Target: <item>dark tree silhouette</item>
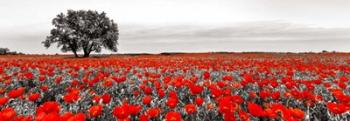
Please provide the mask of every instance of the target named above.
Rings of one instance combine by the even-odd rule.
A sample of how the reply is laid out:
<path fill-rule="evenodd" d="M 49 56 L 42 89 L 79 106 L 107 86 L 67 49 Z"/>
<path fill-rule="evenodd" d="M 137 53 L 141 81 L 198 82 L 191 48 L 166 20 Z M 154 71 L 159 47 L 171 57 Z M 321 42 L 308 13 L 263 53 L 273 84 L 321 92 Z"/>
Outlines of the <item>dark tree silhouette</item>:
<path fill-rule="evenodd" d="M 10 50 L 7 48 L 0 48 L 0 54 L 7 54 Z"/>
<path fill-rule="evenodd" d="M 108 18 L 104 12 L 100 13 L 96 11 L 88 10 L 89 11 L 83 10 L 76 11 L 72 10 L 68 10 L 67 14 L 59 13 L 57 17 L 52 20 L 52 23 L 55 27 L 51 30 L 50 35 L 46 39 L 46 40 L 42 42 L 46 48 L 49 48 L 53 43 L 57 43 L 57 47 L 61 49 L 62 52 L 66 52 L 71 51 L 74 53 L 75 57 L 79 57 L 77 53 L 83 49 L 84 57 L 89 57 L 91 52 L 101 52 L 102 48 L 103 47 L 114 52 L 118 51 L 117 50 L 118 40 L 119 36 L 118 27 L 116 23 L 112 20 Z"/>

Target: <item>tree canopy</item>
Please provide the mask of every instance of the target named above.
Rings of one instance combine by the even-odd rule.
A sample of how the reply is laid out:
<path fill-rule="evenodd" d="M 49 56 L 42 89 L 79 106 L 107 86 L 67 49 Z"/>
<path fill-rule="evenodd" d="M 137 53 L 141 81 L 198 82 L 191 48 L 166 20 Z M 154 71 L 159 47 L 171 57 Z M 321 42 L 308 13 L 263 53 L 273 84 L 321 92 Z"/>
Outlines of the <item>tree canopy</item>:
<path fill-rule="evenodd" d="M 76 57 L 79 57 L 78 52 L 83 51 L 84 53 L 84 57 L 89 57 L 91 52 L 101 52 L 102 48 L 105 48 L 114 52 L 117 52 L 117 48 L 119 36 L 118 25 L 112 20 L 107 17 L 105 12 L 100 13 L 96 11 L 88 10 L 77 10 L 79 11 L 72 10 L 68 10 L 66 14 L 61 13 L 56 16 L 52 21 L 54 27 L 51 31 L 49 36 L 47 36 L 46 40 L 42 42 L 46 48 L 49 48 L 53 43 L 57 43 L 57 47 L 61 49 L 62 52 L 72 51 Z"/>

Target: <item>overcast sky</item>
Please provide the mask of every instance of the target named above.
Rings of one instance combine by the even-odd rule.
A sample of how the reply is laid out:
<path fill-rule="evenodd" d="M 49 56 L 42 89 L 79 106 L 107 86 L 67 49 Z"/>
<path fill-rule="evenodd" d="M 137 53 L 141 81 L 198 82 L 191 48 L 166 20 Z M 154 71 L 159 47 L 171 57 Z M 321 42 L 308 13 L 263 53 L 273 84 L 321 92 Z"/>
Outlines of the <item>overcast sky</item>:
<path fill-rule="evenodd" d="M 120 32 L 119 47 L 119 53 L 131 53 L 144 52 L 148 53 L 171 52 L 200 52 L 223 51 L 232 51 L 236 52 L 245 51 L 289 51 L 293 52 L 312 51 L 318 52 L 323 50 L 336 51 L 343 51 L 350 52 L 350 0 L 55 0 L 0 0 L 0 47 L 6 47 L 16 51 L 34 54 L 50 53 L 48 54 L 60 53 L 60 50 L 54 46 L 48 49 L 44 48 L 41 43 L 49 34 L 50 29 L 52 29 L 51 20 L 59 13 L 64 12 L 68 9 L 78 10 L 83 9 L 89 9 L 106 12 L 108 17 L 114 20 L 118 23 Z M 110 53 L 107 50 L 103 53 Z"/>

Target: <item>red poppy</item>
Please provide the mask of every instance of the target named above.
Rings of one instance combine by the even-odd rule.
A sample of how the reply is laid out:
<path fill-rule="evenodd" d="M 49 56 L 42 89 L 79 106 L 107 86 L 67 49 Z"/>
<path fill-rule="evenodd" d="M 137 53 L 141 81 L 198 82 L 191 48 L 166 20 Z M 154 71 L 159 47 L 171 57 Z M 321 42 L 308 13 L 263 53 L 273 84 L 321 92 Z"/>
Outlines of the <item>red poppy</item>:
<path fill-rule="evenodd" d="M 75 115 L 70 117 L 67 121 L 85 121 L 86 118 L 84 113 L 79 113 L 75 114 Z"/>
<path fill-rule="evenodd" d="M 222 94 L 223 93 L 222 90 L 215 88 L 211 88 L 210 91 L 213 97 L 220 97 Z"/>
<path fill-rule="evenodd" d="M 56 85 L 57 84 L 60 84 L 62 80 L 62 76 L 58 76 L 55 80 Z"/>
<path fill-rule="evenodd" d="M 247 107 L 250 114 L 257 117 L 261 117 L 265 115 L 265 113 L 263 109 L 263 108 L 256 104 L 251 102 L 248 102 L 248 106 Z"/>
<path fill-rule="evenodd" d="M 188 104 L 184 106 L 184 108 L 187 113 L 188 114 L 192 114 L 197 112 L 196 105 L 192 104 Z"/>
<path fill-rule="evenodd" d="M 28 100 L 33 102 L 39 99 L 41 95 L 38 93 L 31 93 L 33 94 L 29 95 Z"/>
<path fill-rule="evenodd" d="M 38 112 L 36 113 L 40 112 L 51 113 L 51 112 L 55 113 L 59 113 L 60 109 L 60 105 L 56 102 L 51 101 L 47 102 L 46 102 L 38 107 L 36 111 Z"/>
<path fill-rule="evenodd" d="M 89 116 L 93 118 L 98 117 L 100 115 L 101 115 L 103 108 L 103 106 L 99 105 L 94 105 L 96 106 L 91 106 L 89 109 Z"/>
<path fill-rule="evenodd" d="M 233 80 L 233 77 L 228 75 L 222 77 L 224 81 L 229 81 Z"/>
<path fill-rule="evenodd" d="M 134 116 L 138 114 L 138 112 L 139 114 L 142 108 L 140 105 L 129 105 L 129 111 L 130 115 L 133 115 Z"/>
<path fill-rule="evenodd" d="M 227 113 L 223 114 L 224 121 L 236 121 L 236 119 L 233 113 Z"/>
<path fill-rule="evenodd" d="M 101 97 L 101 96 L 96 95 L 92 97 L 92 101 L 95 103 L 99 103 L 102 98 Z"/>
<path fill-rule="evenodd" d="M 10 121 L 15 118 L 17 114 L 16 111 L 12 108 L 5 108 L 1 110 L 0 113 L 0 119 L 4 120 L 5 121 Z"/>
<path fill-rule="evenodd" d="M 192 85 L 190 87 L 191 94 L 194 95 L 199 94 L 203 91 L 203 87 L 202 86 Z"/>
<path fill-rule="evenodd" d="M 143 99 L 143 104 L 147 105 L 151 105 L 150 104 L 152 100 L 152 97 L 150 96 L 144 96 Z"/>
<path fill-rule="evenodd" d="M 6 97 L 0 97 L 0 107 L 8 102 L 9 99 Z"/>
<path fill-rule="evenodd" d="M 144 93 L 148 95 L 151 95 L 152 93 L 152 88 L 148 87 L 149 86 L 145 86 L 143 89 Z"/>
<path fill-rule="evenodd" d="M 196 97 L 195 101 L 198 106 L 201 106 L 202 105 L 204 101 L 203 98 L 199 97 Z"/>
<path fill-rule="evenodd" d="M 14 121 L 33 121 L 34 120 L 33 116 L 29 115 L 30 116 L 24 116 L 23 115 L 15 117 Z"/>
<path fill-rule="evenodd" d="M 74 116 L 75 115 L 71 112 L 65 112 L 62 116 L 61 114 L 60 121 L 66 121 L 70 118 Z"/>
<path fill-rule="evenodd" d="M 129 110 L 127 106 L 123 105 L 124 106 L 116 106 L 113 110 L 113 115 L 118 119 L 125 119 L 129 118 Z"/>
<path fill-rule="evenodd" d="M 139 117 L 139 120 L 142 121 L 149 121 L 150 120 L 149 116 L 145 114 L 141 114 Z"/>
<path fill-rule="evenodd" d="M 66 103 L 73 103 L 77 101 L 78 101 L 80 92 L 79 90 L 73 90 L 73 91 L 65 95 L 63 98 Z"/>
<path fill-rule="evenodd" d="M 43 114 L 42 117 L 38 117 L 37 115 L 36 120 L 39 121 L 55 121 L 60 119 L 60 117 L 58 113 L 56 113 L 52 112 L 47 114 L 43 113 L 41 114 Z"/>
<path fill-rule="evenodd" d="M 113 82 L 109 80 L 108 80 L 104 82 L 103 85 L 105 87 L 109 87 L 113 86 Z"/>
<path fill-rule="evenodd" d="M 39 81 L 41 81 L 41 82 L 45 81 L 46 77 L 44 75 L 40 75 L 42 76 L 39 76 Z"/>
<path fill-rule="evenodd" d="M 296 108 L 292 109 L 294 108 L 290 109 L 290 111 L 293 117 L 299 120 L 305 119 L 304 118 L 305 116 L 304 111 L 303 111 L 299 109 Z"/>
<path fill-rule="evenodd" d="M 274 100 L 278 100 L 280 97 L 280 92 L 276 91 L 277 92 L 273 92 L 271 95 L 272 99 Z"/>
<path fill-rule="evenodd" d="M 48 86 L 47 85 L 44 85 L 40 86 L 40 89 L 44 92 L 46 92 L 48 90 Z"/>
<path fill-rule="evenodd" d="M 246 112 L 242 111 L 239 111 L 239 117 L 241 121 L 249 121 L 250 117 L 249 116 Z"/>
<path fill-rule="evenodd" d="M 165 94 L 164 90 L 160 89 L 158 89 L 158 96 L 159 98 L 163 98 L 165 95 Z"/>
<path fill-rule="evenodd" d="M 107 104 L 111 101 L 111 97 L 108 93 L 104 93 L 106 94 L 103 94 L 101 98 L 102 98 L 102 102 L 105 104 Z"/>
<path fill-rule="evenodd" d="M 148 116 L 151 118 L 155 118 L 159 116 L 160 112 L 160 109 L 158 108 L 151 108 L 146 111 Z"/>
<path fill-rule="evenodd" d="M 327 102 L 327 106 L 329 110 L 329 111 L 335 114 L 340 114 L 345 113 L 348 109 L 349 111 L 349 107 L 347 105 L 343 104 L 338 104 L 330 102 L 328 104 Z"/>
<path fill-rule="evenodd" d="M 25 78 L 29 80 L 32 80 L 34 77 L 34 75 L 30 72 L 26 73 L 25 74 Z"/>
<path fill-rule="evenodd" d="M 8 93 L 8 97 L 12 98 L 16 98 L 22 96 L 25 90 L 25 87 L 22 87 L 12 90 Z"/>
<path fill-rule="evenodd" d="M 182 117 L 180 113 L 176 112 L 168 112 L 165 116 L 166 121 L 182 121 Z"/>
<path fill-rule="evenodd" d="M 177 106 L 178 100 L 177 98 L 173 97 L 169 97 L 166 103 L 168 107 L 173 108 L 175 108 Z"/>

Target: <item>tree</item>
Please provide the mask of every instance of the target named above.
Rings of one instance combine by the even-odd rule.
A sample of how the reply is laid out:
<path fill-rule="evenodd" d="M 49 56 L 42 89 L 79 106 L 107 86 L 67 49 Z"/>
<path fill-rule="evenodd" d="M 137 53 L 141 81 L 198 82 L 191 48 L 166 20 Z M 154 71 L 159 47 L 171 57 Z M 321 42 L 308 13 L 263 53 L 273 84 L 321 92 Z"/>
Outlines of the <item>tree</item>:
<path fill-rule="evenodd" d="M 0 54 L 7 54 L 10 50 L 7 48 L 0 48 Z"/>
<path fill-rule="evenodd" d="M 117 50 L 118 40 L 119 36 L 118 27 L 116 23 L 112 20 L 107 17 L 105 12 L 100 13 L 96 11 L 88 10 L 89 11 L 83 10 L 76 11 L 72 10 L 68 10 L 66 14 L 60 13 L 51 21 L 54 26 L 50 33 L 50 36 L 47 36 L 46 40 L 42 42 L 46 48 L 49 48 L 53 43 L 57 43 L 57 48 L 61 47 L 61 51 L 64 52 L 72 51 L 74 53 L 75 57 L 79 57 L 77 53 L 83 49 L 84 57 L 89 57 L 91 52 L 101 52 L 102 48 L 103 47 L 114 52 L 118 51 Z"/>

